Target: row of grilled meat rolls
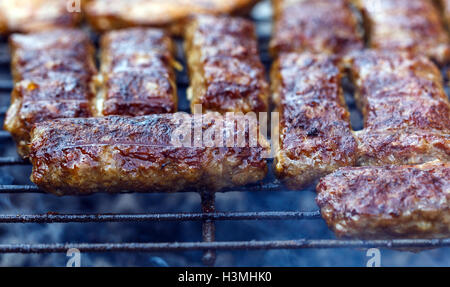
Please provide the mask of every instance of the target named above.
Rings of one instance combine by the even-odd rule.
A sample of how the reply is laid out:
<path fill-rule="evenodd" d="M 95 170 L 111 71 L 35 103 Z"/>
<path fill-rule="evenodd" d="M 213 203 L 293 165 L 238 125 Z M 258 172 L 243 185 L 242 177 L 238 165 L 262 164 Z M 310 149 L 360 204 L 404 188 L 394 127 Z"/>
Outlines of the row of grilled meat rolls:
<path fill-rule="evenodd" d="M 117 192 L 124 191 L 177 191 L 192 188 L 205 188 L 213 190 L 260 181 L 265 177 L 267 170 L 266 157 L 270 148 L 263 137 L 255 143 L 250 141 L 250 136 L 257 135 L 258 126 L 249 122 L 242 113 L 268 111 L 269 87 L 264 76 L 264 69 L 258 57 L 257 42 L 252 22 L 239 18 L 203 15 L 196 18 L 189 24 L 186 48 L 192 78 L 193 104 L 200 104 L 208 113 L 201 116 L 178 113 L 174 66 L 180 65 L 173 58 L 174 43 L 162 30 L 150 28 L 132 28 L 105 33 L 101 39 L 100 70 L 97 74 L 94 64 L 94 50 L 87 35 L 80 30 L 62 29 L 29 34 L 11 35 L 12 67 L 15 83 L 11 105 L 5 121 L 5 129 L 11 132 L 19 147 L 19 153 L 24 157 L 29 157 L 33 164 L 32 181 L 45 190 L 58 194 L 84 194 L 99 191 Z M 200 127 L 200 138 L 213 135 L 214 145 L 207 145 L 197 141 L 197 127 Z M 243 112 L 220 121 L 218 114 L 228 112 Z M 185 139 L 181 142 L 175 141 L 180 135 Z"/>
<path fill-rule="evenodd" d="M 426 237 L 449 237 L 450 230 L 450 104 L 444 90 L 442 77 L 439 69 L 433 62 L 443 65 L 449 62 L 449 37 L 434 2 L 426 0 L 367 0 L 351 1 L 339 0 L 293 1 L 274 1 L 274 34 L 270 44 L 272 55 L 279 55 L 271 71 L 273 96 L 280 114 L 280 145 L 276 155 L 276 173 L 292 188 L 298 188 L 321 176 L 317 189 L 317 202 L 327 223 L 339 236 L 365 238 Z M 355 100 L 364 117 L 364 130 L 352 132 L 342 92 L 341 77 L 347 71 L 355 87 Z M 362 11 L 369 50 L 361 50 L 365 44 L 355 9 Z"/>
<path fill-rule="evenodd" d="M 450 106 L 439 70 L 431 60 L 443 65 L 449 61 L 449 40 L 438 11 L 432 2 L 427 0 L 395 0 L 365 1 L 331 0 L 274 0 L 274 28 L 270 49 L 275 60 L 271 73 L 273 102 L 280 116 L 280 141 L 275 157 L 275 171 L 289 188 L 298 189 L 320 178 L 317 201 L 328 224 L 339 236 L 370 237 L 446 237 L 450 232 L 449 206 L 450 192 L 450 171 L 448 163 L 450 155 Z M 59 194 L 131 190 L 180 190 L 190 187 L 207 187 L 214 190 L 259 181 L 264 177 L 267 169 L 264 157 L 270 147 L 264 139 L 255 146 L 225 148 L 172 146 L 171 139 L 187 118 L 189 127 L 197 125 L 195 116 L 175 114 L 181 120 L 175 123 L 171 115 L 140 116 L 148 113 L 172 112 L 176 107 L 176 100 L 169 41 L 153 39 L 155 31 L 135 29 L 106 34 L 102 40 L 101 72 L 83 89 L 74 99 L 65 85 L 64 93 L 51 94 L 40 92 L 39 80 L 57 86 L 58 79 L 51 78 L 51 69 L 60 69 L 58 78 L 65 73 L 79 80 L 89 67 L 67 72 L 63 62 L 56 64 L 30 65 L 30 76 L 17 82 L 6 126 L 14 135 L 18 128 L 9 128 L 8 123 L 28 122 L 24 135 L 28 135 L 32 126 L 38 122 L 29 138 L 23 139 L 25 156 L 30 145 L 33 165 L 33 181 L 46 190 Z M 202 16 L 190 22 L 186 30 L 185 45 L 191 82 L 188 93 L 194 110 L 198 103 L 205 112 L 252 111 L 268 111 L 268 93 L 263 68 L 258 58 L 254 27 L 248 21 L 237 18 Z M 352 131 L 340 81 L 348 70 L 356 89 L 356 101 L 364 116 L 364 130 L 356 132 Z M 84 111 L 94 116 L 119 115 L 106 117 L 72 119 L 76 116 L 86 117 L 57 107 L 83 102 Z M 363 11 L 370 50 L 366 50 L 355 7 Z M 48 70 L 24 90 L 33 95 L 28 106 L 25 101 L 26 93 L 16 91 L 41 70 Z M 35 113 L 47 119 L 65 117 L 70 118 L 43 122 L 26 114 L 44 102 L 44 111 Z M 88 66 L 92 55 L 89 48 L 83 48 L 76 58 L 81 59 L 79 67 Z M 20 54 L 17 39 L 36 36 L 12 36 L 13 59 Z M 36 53 L 51 58 L 59 53 L 51 50 L 52 44 Z M 255 133 L 249 124 L 230 135 Z M 53 32 L 36 37 L 32 42 L 39 43 L 52 36 Z M 82 47 L 76 40 L 84 37 L 69 36 L 67 43 Z M 205 132 L 215 126 L 202 121 L 200 125 Z M 231 120 L 233 125 L 246 120 L 238 116 Z M 13 60 L 13 71 L 19 70 L 18 61 Z M 153 34 L 140 37 L 139 33 Z M 34 45 L 24 45 L 24 50 Z"/>

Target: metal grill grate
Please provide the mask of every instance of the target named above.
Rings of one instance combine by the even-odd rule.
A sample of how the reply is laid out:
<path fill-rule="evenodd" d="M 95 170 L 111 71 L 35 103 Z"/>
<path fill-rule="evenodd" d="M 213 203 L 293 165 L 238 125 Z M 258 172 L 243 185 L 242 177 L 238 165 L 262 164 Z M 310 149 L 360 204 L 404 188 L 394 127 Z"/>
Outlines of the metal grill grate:
<path fill-rule="evenodd" d="M 314 220 L 321 219 L 320 211 L 278 211 L 256 212 L 221 212 L 215 210 L 215 194 L 201 193 L 201 213 L 156 213 L 134 214 L 63 214 L 53 213 L 30 215 L 0 215 L 0 223 L 16 224 L 23 223 L 51 224 L 56 223 L 90 223 L 125 222 L 202 221 L 202 242 L 134 243 L 85 243 L 63 244 L 58 243 L 50 244 L 0 244 L 0 253 L 63 253 L 72 248 L 77 248 L 81 251 L 88 252 L 167 252 L 200 250 L 204 252 L 203 261 L 205 265 L 213 265 L 216 257 L 215 252 L 221 250 L 258 250 L 281 249 L 320 248 L 369 248 L 373 247 L 386 248 L 433 248 L 450 246 L 450 239 L 408 239 L 386 240 L 365 240 L 307 239 L 276 241 L 216 241 L 215 234 L 215 221 L 245 221 L 268 220 Z M 0 97 L 8 97 L 13 84 L 8 76 L 9 70 L 9 57 L 7 53 L 6 42 L 3 38 L 0 45 L 0 79 Z M 269 192 L 284 191 L 284 187 L 276 179 L 272 181 L 239 188 L 235 188 L 225 191 L 252 192 Z M 39 194 L 43 192 L 33 185 L 0 185 L 0 194 Z M 9 166 L 29 165 L 28 162 L 16 157 L 0 157 L 0 166 Z M 267 51 L 268 35 L 260 37 L 261 58 L 268 68 L 271 62 Z M 178 74 L 177 79 L 180 98 L 184 96 L 188 81 L 187 74 Z M 0 146 L 12 145 L 10 135 L 4 131 L 0 131 Z M 181 102 L 180 110 L 189 110 L 185 99 Z M 4 117 L 7 107 L 3 105 L 0 109 L 0 117 Z M 260 24 L 266 25 L 271 23 L 259 19 Z"/>

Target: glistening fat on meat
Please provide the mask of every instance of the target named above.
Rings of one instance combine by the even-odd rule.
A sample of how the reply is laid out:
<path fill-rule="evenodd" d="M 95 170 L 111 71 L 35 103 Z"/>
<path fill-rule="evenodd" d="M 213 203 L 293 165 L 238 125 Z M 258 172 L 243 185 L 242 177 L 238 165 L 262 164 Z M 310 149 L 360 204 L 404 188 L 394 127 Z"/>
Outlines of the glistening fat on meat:
<path fill-rule="evenodd" d="M 189 189 L 203 189 L 207 191 L 217 191 L 227 187 L 244 185 L 262 180 L 267 172 L 266 160 L 270 147 L 264 138 L 254 141 L 258 126 L 253 124 L 239 125 L 244 122 L 250 123 L 245 116 L 236 116 L 219 121 L 220 114 L 192 115 L 181 113 L 133 117 L 110 116 L 97 118 L 61 119 L 39 123 L 33 131 L 30 158 L 33 165 L 32 181 L 44 190 L 60 195 L 75 194 L 87 194 L 95 192 L 118 192 L 125 191 L 148 192 L 163 191 L 174 192 Z M 205 135 L 214 138 L 214 142 L 204 142 Z M 243 138 L 243 142 L 238 140 L 230 142 L 229 139 Z M 200 135 L 196 134 L 195 127 L 199 127 Z M 187 139 L 179 140 L 180 135 L 184 135 Z M 193 139 L 204 139 L 199 143 Z M 226 126 L 234 128 L 230 129 L 221 128 Z"/>
<path fill-rule="evenodd" d="M 277 105 L 276 111 L 280 113 L 280 124 L 279 128 L 280 144 L 275 156 L 275 172 L 291 189 L 299 189 L 319 178 L 343 166 L 355 165 L 357 157 L 357 145 L 352 133 L 349 118 L 349 113 L 346 108 L 341 85 L 342 74 L 334 58 L 325 54 L 317 55 L 306 53 L 290 53 L 281 55 L 274 64 L 271 72 L 273 100 Z"/>
<path fill-rule="evenodd" d="M 196 105 L 200 105 L 203 111 L 213 111 L 222 113 L 231 112 L 240 112 L 244 113 L 253 112 L 268 112 L 269 88 L 265 78 L 265 69 L 260 61 L 254 25 L 246 19 L 221 16 L 208 16 L 204 15 L 194 18 L 186 28 L 185 37 L 185 48 L 190 77 L 190 86 L 188 90 L 188 97 L 191 102 L 191 110 L 194 111 Z"/>
<path fill-rule="evenodd" d="M 177 111 L 177 91 L 173 67 L 176 63 L 173 57 L 174 44 L 170 37 L 162 30 L 149 28 L 129 28 L 104 34 L 101 39 L 101 73 L 96 82 L 98 87 L 97 98 L 93 106 L 96 116 L 118 115 L 137 116 L 158 113 L 169 113 Z"/>
<path fill-rule="evenodd" d="M 29 152 L 30 133 L 34 124 L 42 121 L 59 118 L 76 117 L 87 117 L 92 115 L 90 107 L 94 93 L 93 89 L 92 78 L 96 71 L 94 60 L 94 49 L 88 36 L 83 31 L 72 29 L 60 29 L 29 34 L 15 34 L 10 37 L 12 71 L 15 82 L 11 97 L 11 105 L 7 112 L 4 125 L 5 130 L 10 132 L 18 145 L 18 152 L 25 158 Z"/>
<path fill-rule="evenodd" d="M 438 161 L 434 161 L 422 165 L 410 166 L 353 167 L 342 168 L 334 173 L 322 178 L 317 187 L 318 194 L 317 201 L 322 215 L 332 230 L 340 237 L 350 237 L 363 239 L 402 238 L 448 238 L 450 234 L 450 164 Z"/>

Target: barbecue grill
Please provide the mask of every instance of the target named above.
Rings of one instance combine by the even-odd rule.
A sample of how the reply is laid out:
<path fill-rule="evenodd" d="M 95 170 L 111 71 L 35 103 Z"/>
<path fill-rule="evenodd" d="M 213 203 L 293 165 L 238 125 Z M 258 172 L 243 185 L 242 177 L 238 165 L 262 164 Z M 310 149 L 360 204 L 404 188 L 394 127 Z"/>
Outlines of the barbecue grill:
<path fill-rule="evenodd" d="M 206 191 L 199 193 L 201 197 L 201 212 L 193 213 L 169 213 L 162 211 L 158 213 L 130 214 L 117 213 L 89 214 L 64 214 L 54 213 L 23 215 L 8 215 L 0 214 L 0 223 L 17 224 L 94 223 L 120 222 L 124 223 L 149 222 L 163 222 L 167 221 L 182 222 L 197 221 L 202 223 L 201 237 L 203 241 L 152 243 L 154 242 L 136 243 L 131 242 L 111 243 L 66 243 L 38 244 L 26 244 L 27 238 L 22 239 L 24 243 L 0 244 L 0 253 L 22 253 L 26 254 L 37 253 L 64 253 L 71 248 L 76 248 L 83 252 L 156 252 L 203 251 L 203 264 L 209 266 L 214 265 L 216 258 L 216 252 L 226 250 L 260 250 L 283 249 L 322 248 L 393 248 L 397 249 L 408 248 L 412 249 L 450 247 L 450 239 L 407 239 L 385 240 L 341 240 L 332 238 L 326 239 L 315 239 L 314 234 L 307 238 L 299 238 L 295 240 L 239 241 L 223 241 L 215 236 L 216 232 L 216 221 L 230 221 L 297 220 L 301 221 L 310 220 L 321 220 L 320 211 L 299 211 L 223 212 L 216 210 L 216 195 Z M 0 48 L 0 103 L 5 106 L 0 106 L 0 117 L 3 118 L 6 112 L 9 95 L 13 85 L 9 75 L 9 58 L 6 39 L 1 39 Z M 263 197 L 272 192 L 286 191 L 283 185 L 274 178 L 272 173 L 263 183 L 223 191 L 225 201 L 227 192 L 237 192 L 260 193 Z M 267 50 L 270 30 L 270 17 L 257 16 L 252 18 L 258 25 L 261 59 L 269 71 L 271 60 Z M 0 196 L 23 194 L 40 194 L 44 192 L 33 185 L 0 185 Z M 189 105 L 185 96 L 187 86 L 189 81 L 185 71 L 178 73 L 177 80 L 180 102 L 179 107 L 180 111 L 189 111 Z M 0 166 L 12 168 L 19 166 L 29 166 L 30 163 L 19 158 L 20 157 L 0 157 Z M 352 113 L 352 124 L 357 129 L 362 126 L 362 120 L 353 103 L 350 99 L 348 103 Z M 0 145 L 3 149 L 10 148 L 14 145 L 8 132 L 0 131 Z M 184 64 L 181 51 L 178 60 Z M 164 194 L 169 198 L 172 194 Z"/>

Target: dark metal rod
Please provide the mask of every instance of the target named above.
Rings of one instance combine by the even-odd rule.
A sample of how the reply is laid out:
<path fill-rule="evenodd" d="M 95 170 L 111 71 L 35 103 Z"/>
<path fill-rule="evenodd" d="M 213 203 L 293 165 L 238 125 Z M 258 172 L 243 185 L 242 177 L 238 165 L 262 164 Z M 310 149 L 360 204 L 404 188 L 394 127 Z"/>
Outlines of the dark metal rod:
<path fill-rule="evenodd" d="M 283 185 L 277 181 L 273 181 L 275 182 L 261 184 L 239 187 L 233 187 L 220 192 L 267 192 L 284 191 L 285 189 Z M 12 194 L 35 193 L 45 193 L 44 191 L 40 190 L 37 186 L 31 185 L 0 185 L 0 194 Z M 183 192 L 197 192 L 194 190 L 187 190 Z M 150 190 L 149 193 L 153 193 Z"/>
<path fill-rule="evenodd" d="M 300 239 L 298 240 L 272 241 L 234 241 L 212 242 L 195 242 L 173 243 L 80 243 L 58 244 L 0 244 L 0 253 L 65 253 L 68 249 L 75 248 L 83 252 L 153 252 L 176 251 L 190 251 L 197 250 L 202 251 L 214 249 L 215 250 L 256 250 L 279 249 L 329 248 L 425 248 L 450 247 L 450 239 L 409 239 L 387 240 L 342 240 L 312 239 Z"/>
<path fill-rule="evenodd" d="M 279 180 L 274 180 L 274 181 L 267 183 L 258 184 L 254 185 L 237 187 L 233 187 L 226 190 L 220 192 L 248 192 L 246 191 L 253 192 L 266 192 L 283 191 L 287 191 L 283 185 L 283 184 L 278 181 Z"/>
<path fill-rule="evenodd" d="M 0 215 L 0 223 L 91 223 L 114 222 L 134 222 L 157 221 L 191 221 L 212 220 L 216 221 L 233 220 L 237 221 L 244 220 L 290 220 L 313 219 L 321 219 L 320 211 L 303 212 L 299 211 L 286 212 L 276 211 L 271 211 L 267 212 L 223 212 L 201 213 L 165 213 L 143 214 L 58 214 L 50 213 L 38 215 Z"/>
<path fill-rule="evenodd" d="M 203 192 L 199 195 L 201 195 L 201 200 L 202 212 L 206 214 L 210 214 L 215 212 L 215 192 Z M 211 243 L 215 241 L 215 222 L 211 219 L 204 219 L 202 225 L 202 236 L 203 242 Z M 206 250 L 203 255 L 202 259 L 203 263 L 207 266 L 214 266 L 216 259 L 216 254 L 215 250 Z"/>
<path fill-rule="evenodd" d="M 3 65 L 8 66 L 10 61 L 10 59 L 9 55 L 1 54 L 0 55 L 0 65 Z"/>
<path fill-rule="evenodd" d="M 14 157 L 0 157 L 0 166 L 11 165 L 28 165 L 30 164 L 29 161 L 24 160 L 20 158 Z"/>
<path fill-rule="evenodd" d="M 0 107 L 0 115 L 5 115 L 8 109 L 8 107 Z"/>
<path fill-rule="evenodd" d="M 31 185 L 0 185 L 0 194 L 14 194 L 33 193 L 45 193 L 44 191 L 40 190 L 37 186 Z"/>
<path fill-rule="evenodd" d="M 13 87 L 13 85 L 12 80 L 8 80 L 0 79 L 0 90 L 8 90 L 8 91 L 12 89 Z"/>
<path fill-rule="evenodd" d="M 7 139 L 11 138 L 11 134 L 10 136 L 9 132 L 4 131 L 0 131 L 0 139 Z"/>

